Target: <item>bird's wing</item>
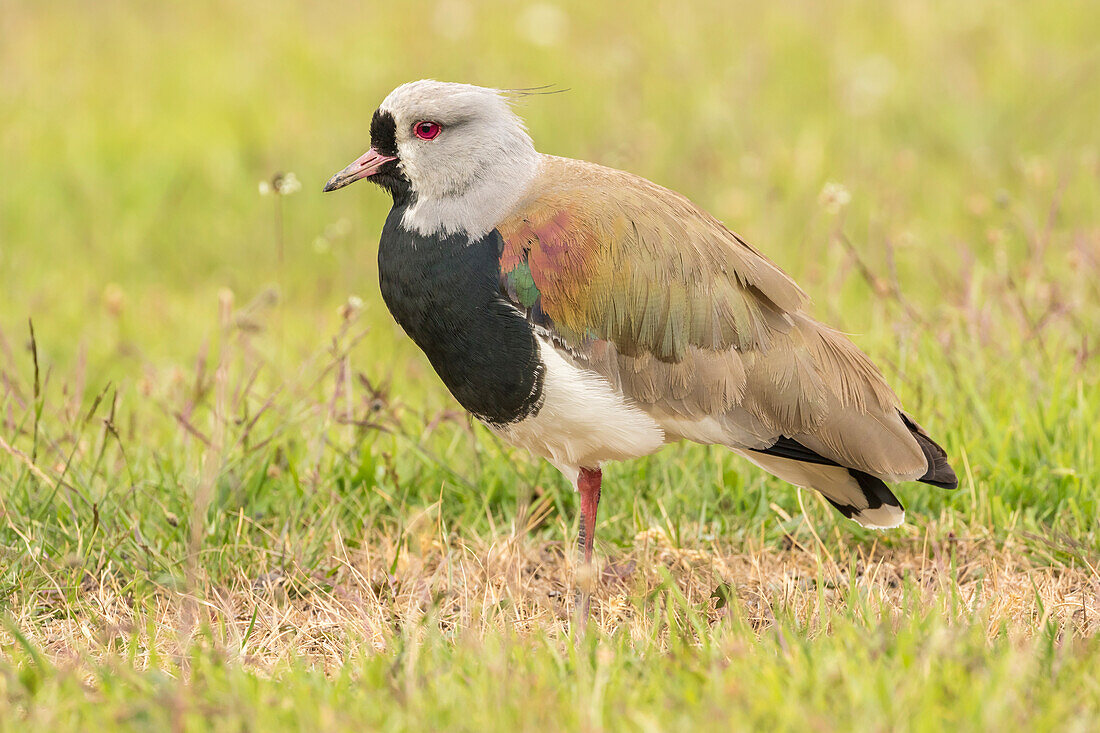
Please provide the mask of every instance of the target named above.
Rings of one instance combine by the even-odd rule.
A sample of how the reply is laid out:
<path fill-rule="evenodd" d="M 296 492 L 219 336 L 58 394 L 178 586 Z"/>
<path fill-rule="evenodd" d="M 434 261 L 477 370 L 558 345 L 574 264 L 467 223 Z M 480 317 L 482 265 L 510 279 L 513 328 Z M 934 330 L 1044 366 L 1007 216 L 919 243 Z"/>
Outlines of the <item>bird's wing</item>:
<path fill-rule="evenodd" d="M 685 198 L 637 176 L 583 162 L 546 156 L 540 177 L 519 209 L 497 228 L 506 242 L 501 263 L 507 282 L 528 306 L 540 306 L 565 341 L 577 344 L 594 337 L 614 343 L 622 354 L 648 354 L 667 363 L 681 361 L 691 345 L 714 350 L 768 345 L 783 313 L 798 310 L 807 296 L 773 263 Z"/>
<path fill-rule="evenodd" d="M 584 162 L 545 156 L 540 175 L 518 207 L 498 228 L 504 242 L 501 257 L 502 289 L 569 357 L 604 376 L 645 410 L 661 416 L 666 429 L 683 437 L 753 448 L 769 447 L 780 435 L 793 438 L 832 461 L 878 475 L 921 474 L 927 462 L 899 416 L 899 402 L 871 361 L 840 333 L 827 328 L 800 312 L 807 296 L 785 273 L 745 241 L 682 196 L 636 176 Z"/>

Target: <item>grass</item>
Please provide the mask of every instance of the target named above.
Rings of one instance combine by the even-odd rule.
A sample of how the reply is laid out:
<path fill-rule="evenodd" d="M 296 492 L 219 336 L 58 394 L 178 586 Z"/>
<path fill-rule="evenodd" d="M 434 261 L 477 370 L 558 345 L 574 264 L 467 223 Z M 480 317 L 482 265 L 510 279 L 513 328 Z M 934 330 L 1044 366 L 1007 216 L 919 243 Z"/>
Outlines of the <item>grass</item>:
<path fill-rule="evenodd" d="M 5 172 L 0 208 L 0 725 L 24 728 L 343 729 L 1034 728 L 1091 730 L 1100 716 L 1100 465 L 1097 461 L 1100 271 L 1097 15 L 1089 3 L 810 3 L 534 4 L 448 0 L 419 7 L 239 2 L 6 4 L 0 16 L 0 153 Z M 963 483 L 957 492 L 902 486 L 909 523 L 892 533 L 869 532 L 719 449 L 685 444 L 606 470 L 598 549 L 603 567 L 595 633 L 574 647 L 567 624 L 576 500 L 554 470 L 504 445 L 460 413 L 421 355 L 392 322 L 378 296 L 373 256 L 387 200 L 365 185 L 321 197 L 322 182 L 365 149 L 370 113 L 393 85 L 424 76 L 519 88 L 552 82 L 571 91 L 524 99 L 521 110 L 540 149 L 629 169 L 690 195 L 775 259 L 814 297 L 813 313 L 849 333 L 880 364 L 908 407 L 949 450 Z M 259 196 L 257 183 L 292 170 L 305 186 L 292 196 Z"/>

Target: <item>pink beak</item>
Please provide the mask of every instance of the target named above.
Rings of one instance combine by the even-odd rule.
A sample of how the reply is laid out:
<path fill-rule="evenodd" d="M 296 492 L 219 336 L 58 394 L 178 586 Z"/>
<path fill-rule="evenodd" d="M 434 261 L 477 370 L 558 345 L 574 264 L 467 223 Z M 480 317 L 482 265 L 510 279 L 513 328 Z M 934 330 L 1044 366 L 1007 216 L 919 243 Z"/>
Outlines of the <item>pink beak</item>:
<path fill-rule="evenodd" d="M 333 176 L 324 187 L 323 192 L 334 191 L 360 179 L 374 175 L 387 163 L 396 159 L 396 157 L 384 155 L 373 148 L 371 148 L 363 155 L 357 159 L 351 164 Z"/>

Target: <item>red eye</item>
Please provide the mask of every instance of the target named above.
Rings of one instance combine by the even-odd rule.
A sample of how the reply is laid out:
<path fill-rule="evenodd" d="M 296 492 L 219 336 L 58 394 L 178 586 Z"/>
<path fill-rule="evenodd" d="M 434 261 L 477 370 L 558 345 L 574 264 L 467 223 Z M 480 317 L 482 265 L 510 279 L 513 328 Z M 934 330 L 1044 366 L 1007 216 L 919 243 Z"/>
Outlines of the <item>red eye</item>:
<path fill-rule="evenodd" d="M 438 136 L 442 129 L 438 123 L 430 121 L 422 121 L 415 124 L 414 132 L 418 138 L 425 140 L 431 140 Z"/>

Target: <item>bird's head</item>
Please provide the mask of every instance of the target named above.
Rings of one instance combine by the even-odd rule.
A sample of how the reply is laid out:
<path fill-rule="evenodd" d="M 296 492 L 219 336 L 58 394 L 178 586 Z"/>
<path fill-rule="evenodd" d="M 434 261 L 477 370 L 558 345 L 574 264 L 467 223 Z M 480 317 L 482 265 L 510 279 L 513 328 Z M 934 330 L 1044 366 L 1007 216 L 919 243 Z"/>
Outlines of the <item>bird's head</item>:
<path fill-rule="evenodd" d="M 397 204 L 409 204 L 411 216 L 406 216 L 407 223 L 422 231 L 463 231 L 479 235 L 487 220 L 500 214 L 502 206 L 510 205 L 534 175 L 539 158 L 520 118 L 512 111 L 506 92 L 465 84 L 422 80 L 402 85 L 389 94 L 374 113 L 370 126 L 371 145 L 369 151 L 331 178 L 323 190 L 333 191 L 366 177 L 389 191 Z"/>

